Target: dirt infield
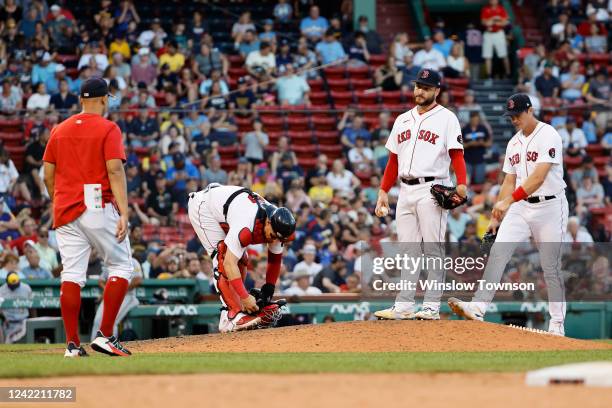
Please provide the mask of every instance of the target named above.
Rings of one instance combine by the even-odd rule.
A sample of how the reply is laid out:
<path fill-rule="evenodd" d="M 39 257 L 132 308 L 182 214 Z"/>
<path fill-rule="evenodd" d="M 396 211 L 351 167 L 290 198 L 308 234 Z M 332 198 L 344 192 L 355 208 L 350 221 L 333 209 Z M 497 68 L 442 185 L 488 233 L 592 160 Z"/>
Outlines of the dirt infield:
<path fill-rule="evenodd" d="M 130 350 L 139 353 L 170 352 L 419 352 L 470 351 L 523 351 L 588 350 L 612 348 L 609 344 L 553 336 L 546 334 L 526 332 L 498 324 L 471 321 L 444 320 L 435 322 L 425 321 L 369 321 L 297 326 L 237 333 L 193 336 L 142 341 L 130 343 Z"/>
<path fill-rule="evenodd" d="M 118 407 L 171 407 L 194 406 L 248 408 L 263 406 L 270 407 L 404 407 L 413 405 L 422 408 L 447 406 L 452 407 L 493 407 L 542 406 L 559 408 L 566 407 L 607 407 L 612 397 L 612 390 L 568 385 L 551 387 L 528 387 L 524 385 L 524 374 L 325 374 L 275 375 L 261 374 L 239 375 L 235 374 L 161 375 L 156 376 L 84 377 L 19 380 L 18 386 L 77 386 L 77 403 L 48 404 L 54 406 L 99 408 Z M 16 385 L 14 380 L 0 380 L 0 386 Z M 43 404 L 10 404 L 21 407 L 39 407 Z"/>

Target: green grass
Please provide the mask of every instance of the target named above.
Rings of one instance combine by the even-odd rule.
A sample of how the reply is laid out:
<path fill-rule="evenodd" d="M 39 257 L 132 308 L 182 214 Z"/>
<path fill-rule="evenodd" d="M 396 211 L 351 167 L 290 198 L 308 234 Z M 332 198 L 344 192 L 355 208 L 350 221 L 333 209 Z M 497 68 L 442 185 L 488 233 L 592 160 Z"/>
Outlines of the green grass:
<path fill-rule="evenodd" d="M 517 372 L 554 365 L 576 362 L 602 360 L 612 361 L 612 350 L 537 352 L 465 352 L 461 353 L 445 352 L 428 353 L 424 352 L 406 353 L 196 353 L 138 354 L 128 358 L 113 358 L 97 354 L 85 359 L 63 359 L 61 348 L 53 353 L 28 353 L 25 346 L 17 352 L 0 352 L 0 378 L 99 375 L 215 373 L 387 373 L 414 372 Z"/>

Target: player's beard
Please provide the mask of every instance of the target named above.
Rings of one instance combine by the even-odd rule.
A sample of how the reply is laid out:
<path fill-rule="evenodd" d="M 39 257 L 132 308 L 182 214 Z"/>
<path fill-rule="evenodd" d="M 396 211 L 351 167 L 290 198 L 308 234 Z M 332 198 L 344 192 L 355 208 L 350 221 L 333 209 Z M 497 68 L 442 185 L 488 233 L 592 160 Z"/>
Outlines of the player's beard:
<path fill-rule="evenodd" d="M 423 107 L 427 107 L 431 105 L 431 104 L 435 102 L 435 94 L 429 98 L 426 99 L 422 97 L 420 97 L 424 99 L 423 100 L 420 104 L 415 98 L 415 102 L 416 102 L 418 106 Z"/>

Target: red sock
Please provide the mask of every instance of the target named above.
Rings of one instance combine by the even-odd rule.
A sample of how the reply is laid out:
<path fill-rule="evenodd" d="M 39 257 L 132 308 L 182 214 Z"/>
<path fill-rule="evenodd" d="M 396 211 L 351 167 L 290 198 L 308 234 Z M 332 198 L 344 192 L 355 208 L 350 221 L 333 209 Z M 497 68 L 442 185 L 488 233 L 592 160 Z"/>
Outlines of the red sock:
<path fill-rule="evenodd" d="M 113 328 L 117 314 L 123 301 L 129 285 L 128 280 L 114 276 L 107 281 L 104 291 L 103 299 L 104 301 L 104 308 L 100 330 L 104 336 L 109 337 L 113 335 Z"/>
<path fill-rule="evenodd" d="M 67 343 L 74 342 L 77 347 L 80 346 L 80 340 L 78 334 L 78 324 L 81 301 L 81 289 L 79 284 L 73 282 L 65 281 L 61 283 L 60 292 L 60 299 L 61 313 L 65 329 Z"/>

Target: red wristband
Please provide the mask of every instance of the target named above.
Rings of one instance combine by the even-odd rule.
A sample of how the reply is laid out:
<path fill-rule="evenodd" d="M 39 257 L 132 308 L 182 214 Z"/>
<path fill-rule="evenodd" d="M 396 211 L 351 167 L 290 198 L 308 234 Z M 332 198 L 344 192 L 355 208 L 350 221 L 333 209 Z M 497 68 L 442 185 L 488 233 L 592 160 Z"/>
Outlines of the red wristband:
<path fill-rule="evenodd" d="M 519 186 L 512 194 L 512 196 L 515 202 L 517 202 L 525 199 L 528 197 L 525 191 L 522 186 Z"/>
<path fill-rule="evenodd" d="M 247 292 L 243 282 L 241 278 L 236 278 L 229 281 L 229 282 L 240 298 L 243 299 L 247 298 L 250 294 Z"/>

